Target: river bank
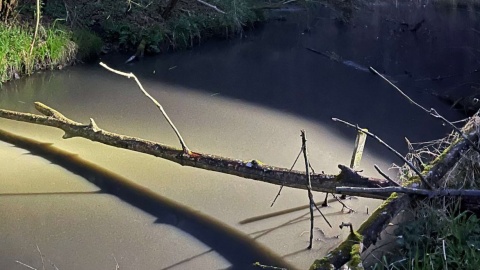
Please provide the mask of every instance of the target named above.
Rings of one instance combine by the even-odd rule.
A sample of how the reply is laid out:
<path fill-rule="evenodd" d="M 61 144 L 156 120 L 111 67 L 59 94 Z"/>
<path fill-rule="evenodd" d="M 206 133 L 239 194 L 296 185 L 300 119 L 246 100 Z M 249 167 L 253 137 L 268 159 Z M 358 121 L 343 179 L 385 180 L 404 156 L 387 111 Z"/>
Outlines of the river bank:
<path fill-rule="evenodd" d="M 257 7 L 264 1 L 235 0 L 223 1 L 214 0 L 208 2 L 200 1 L 185 1 L 153 2 L 143 1 L 119 3 L 115 1 L 59 1 L 42 1 L 38 11 L 34 2 L 30 0 L 19 5 L 14 1 L 3 1 L 4 8 L 0 12 L 3 21 L 0 25 L 0 33 L 2 40 L 0 47 L 0 83 L 44 69 L 60 69 L 75 62 L 96 59 L 100 53 L 107 53 L 113 51 L 132 52 L 136 58 L 149 54 L 156 54 L 172 50 L 191 47 L 210 37 L 217 36 L 227 38 L 242 32 L 244 28 L 252 25 L 256 22 L 263 20 L 262 9 Z M 35 32 L 37 12 L 41 18 L 38 28 L 38 36 Z M 9 7 L 6 3 L 12 3 Z"/>
<path fill-rule="evenodd" d="M 464 80 L 479 83 L 470 71 L 476 64 L 468 50 L 455 48 L 477 46 L 476 34 L 471 28 L 479 29 L 466 10 L 450 10 L 438 13 L 405 4 L 395 8 L 391 6 L 376 4 L 345 21 L 333 9 L 305 10 L 297 12 L 277 10 L 273 16 L 277 19 L 249 32 L 247 38 L 224 41 L 211 40 L 194 49 L 145 58 L 137 63 L 125 64 L 125 54 L 108 54 L 101 59 L 113 67 L 136 74 L 151 94 L 159 99 L 193 150 L 290 167 L 299 149 L 299 129 L 308 130 L 311 163 L 317 171 L 336 173 L 337 165 L 350 161 L 355 132 L 331 121 L 332 117 L 348 120 L 372 131 L 402 153 L 406 152 L 405 137 L 413 142 L 433 140 L 451 131 L 412 106 L 387 84 L 366 70 L 370 65 L 394 80 L 412 98 L 427 108 L 433 108 L 452 121 L 464 117 L 423 90 L 430 89 L 442 90 L 462 84 Z M 171 213 L 173 224 L 161 224 L 162 220 L 143 212 L 108 194 L 101 194 L 81 178 L 7 144 L 2 144 L 1 150 L 8 161 L 0 163 L 5 180 L 2 199 L 1 228 L 7 239 L 0 249 L 1 269 L 15 269 L 16 260 L 40 268 L 41 260 L 36 247 L 61 269 L 104 269 L 114 266 L 116 259 L 122 268 L 203 269 L 224 269 L 232 266 L 235 259 L 244 255 L 231 253 L 190 234 L 184 227 L 197 224 Z M 315 259 L 321 258 L 348 236 L 348 230 L 337 230 L 340 222 L 351 222 L 356 230 L 380 202 L 353 198 L 345 202 L 355 213 L 344 213 L 337 202 L 322 210 L 334 226 L 332 230 L 319 220 L 312 251 L 307 249 L 309 221 L 306 210 L 288 211 L 307 204 L 305 192 L 286 189 L 273 209 L 270 205 L 278 187 L 211 172 L 201 172 L 140 155 L 78 139 L 62 140 L 56 130 L 23 125 L 2 119 L 2 128 L 55 145 L 128 178 L 156 193 L 217 219 L 271 249 L 297 268 L 307 269 Z M 91 116 L 102 128 L 173 145 L 177 142 L 166 123 L 159 121 L 158 113 L 135 88 L 134 84 L 94 65 L 81 65 L 59 72 L 44 72 L 4 85 L 0 94 L 0 107 L 26 112 L 32 111 L 35 100 L 52 106 L 73 119 L 86 124 Z M 436 247 L 441 247 L 444 239 L 446 248 L 465 247 L 463 240 L 454 243 L 438 235 L 439 228 L 428 234 L 416 229 L 433 224 L 416 208 L 419 223 L 410 222 L 403 234 L 406 243 L 419 238 L 423 246 L 434 246 L 418 235 L 429 235 Z M 373 163 L 386 170 L 394 159 L 389 152 L 369 140 L 361 168 L 365 175 L 376 175 Z M 430 258 L 443 262 L 441 256 L 424 258 L 422 249 L 417 253 L 414 245 L 404 244 L 407 262 L 429 262 Z M 466 219 L 437 219 L 438 208 L 433 208 L 434 214 L 428 215 L 447 225 L 452 221 L 464 224 Z M 325 53 L 316 55 L 306 47 Z M 450 74 L 465 74 L 439 80 Z M 325 196 L 314 193 L 319 201 Z M 471 218 L 468 225 L 479 221 Z M 446 20 L 439 24 L 437 16 Z M 421 162 L 429 161 L 420 155 Z"/>

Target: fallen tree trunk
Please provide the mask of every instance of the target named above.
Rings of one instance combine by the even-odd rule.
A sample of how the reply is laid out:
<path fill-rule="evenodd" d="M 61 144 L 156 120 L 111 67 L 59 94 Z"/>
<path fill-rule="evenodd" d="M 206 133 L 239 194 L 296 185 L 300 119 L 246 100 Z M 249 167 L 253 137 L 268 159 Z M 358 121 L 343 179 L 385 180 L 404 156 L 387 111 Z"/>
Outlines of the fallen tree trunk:
<path fill-rule="evenodd" d="M 327 254 L 324 258 L 316 260 L 312 265 L 310 269 L 324 270 L 337 269 L 346 264 L 349 263 L 353 269 L 363 269 L 359 265 L 360 261 L 351 258 L 362 252 L 362 249 L 355 249 L 355 245 L 360 245 L 365 249 L 376 242 L 379 235 L 397 214 L 406 207 L 411 198 L 409 195 L 399 195 L 392 193 L 388 199 L 364 222 L 356 232 L 352 234 L 341 244 L 335 249 Z M 434 185 L 438 184 L 447 172 L 451 169 L 470 146 L 468 140 L 473 141 L 478 141 L 479 137 L 478 133 L 474 131 L 467 135 L 467 140 L 461 139 L 445 150 L 440 159 L 434 160 L 431 168 L 428 172 L 424 173 L 426 181 Z M 479 210 L 478 198 L 474 204 L 470 196 L 468 200 L 462 200 L 463 206 L 472 206 Z M 410 179 L 410 185 L 420 182 L 418 176 L 415 176 Z"/>
<path fill-rule="evenodd" d="M 302 189 L 307 189 L 307 180 L 304 172 L 295 171 L 264 164 L 255 160 L 248 161 L 195 152 L 186 153 L 181 149 L 134 137 L 109 132 L 99 128 L 93 119 L 86 125 L 69 119 L 59 112 L 37 101 L 34 106 L 42 115 L 18 112 L 0 109 L 0 117 L 8 119 L 31 123 L 59 128 L 65 132 L 63 138 L 81 137 L 98 142 L 116 147 L 144 153 L 172 161 L 179 164 L 229 174 L 273 184 Z M 358 187 L 384 187 L 393 186 L 390 182 L 383 179 L 365 177 L 343 165 L 338 165 L 341 171 L 338 175 L 316 174 L 311 175 L 312 191 L 335 193 L 337 187 L 343 186 Z M 347 194 L 364 197 L 386 199 L 389 194 L 365 193 L 359 193 L 354 192 Z"/>

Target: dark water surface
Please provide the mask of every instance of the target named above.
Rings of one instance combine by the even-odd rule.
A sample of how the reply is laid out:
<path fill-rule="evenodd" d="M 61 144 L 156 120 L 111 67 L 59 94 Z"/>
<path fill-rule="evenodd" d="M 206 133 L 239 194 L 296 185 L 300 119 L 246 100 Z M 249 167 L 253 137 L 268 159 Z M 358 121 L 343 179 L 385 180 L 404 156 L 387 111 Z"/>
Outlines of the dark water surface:
<path fill-rule="evenodd" d="M 449 80 L 433 81 L 424 78 L 457 73 L 466 74 L 477 66 L 475 48 L 480 48 L 475 32 L 461 29 L 479 28 L 475 19 L 466 11 L 435 10 L 431 7 L 410 9 L 408 5 L 393 7 L 372 4 L 356 16 L 351 25 L 343 25 L 335 20 L 336 13 L 326 9 L 297 12 L 277 12 L 273 17 L 287 20 L 274 20 L 252 31 L 244 33 L 245 38 L 226 41 L 210 41 L 194 49 L 141 60 L 131 65 L 122 64 L 128 56 L 110 55 L 101 60 L 113 67 L 135 73 L 149 92 L 162 104 L 192 149 L 246 160 L 257 159 L 269 164 L 290 167 L 300 148 L 300 129 L 307 131 L 311 163 L 318 172 L 337 173 L 337 163 L 349 164 L 356 131 L 330 121 L 333 116 L 367 127 L 404 154 L 406 150 L 404 136 L 415 142 L 443 137 L 449 130 L 410 104 L 384 82 L 361 68 L 372 66 L 394 79 L 413 98 L 428 108 L 433 107 L 450 119 L 458 120 L 463 116 L 426 93 L 424 89 L 448 89 L 464 82 L 479 80 L 473 75 L 458 76 Z M 47 268 L 53 263 L 60 269 L 114 269 L 117 261 L 121 269 L 212 269 L 239 268 L 241 260 L 256 262 L 273 253 L 299 269 L 307 269 L 314 259 L 324 255 L 348 234 L 337 227 L 342 221 L 352 221 L 357 227 L 380 202 L 375 200 L 352 199 L 345 202 L 358 212 L 351 214 L 341 213 L 338 202 L 322 210 L 335 228 L 329 229 L 321 218 L 317 217 L 314 248 L 307 251 L 309 222 L 307 209 L 262 219 L 262 216 L 308 204 L 306 191 L 285 189 L 274 208 L 269 206 L 279 187 L 242 178 L 186 167 L 153 157 L 110 147 L 78 138 L 62 140 L 60 130 L 0 119 L 1 129 L 46 142 L 105 168 L 179 205 L 162 208 L 174 220 L 162 221 L 153 211 L 141 212 L 133 202 L 103 193 L 81 177 L 12 145 L 0 142 L 0 175 L 2 182 L 0 201 L 0 269 L 26 269 L 18 261 L 40 269 L 42 263 L 36 244 L 44 255 Z M 91 116 L 102 129 L 178 146 L 175 136 L 152 103 L 140 93 L 134 82 L 110 73 L 96 65 L 83 65 L 60 71 L 42 73 L 3 85 L 0 94 L 0 107 L 34 113 L 32 102 L 40 101 L 58 110 L 74 120 L 87 123 Z M 201 213 L 231 229 L 254 238 L 256 243 L 265 247 L 257 258 L 245 250 L 218 250 L 211 237 L 194 237 L 191 228 L 205 223 L 177 216 L 176 207 Z M 377 176 L 372 166 L 377 164 L 386 170 L 396 158 L 369 139 L 361 168 L 366 175 Z M 400 30 L 399 22 L 418 23 L 423 17 L 427 22 L 415 33 Z M 337 53 L 348 65 L 308 51 L 306 47 Z M 318 200 L 323 200 L 323 194 L 314 194 Z M 232 236 L 232 246 L 240 246 Z M 241 223 L 252 218 L 257 221 Z"/>

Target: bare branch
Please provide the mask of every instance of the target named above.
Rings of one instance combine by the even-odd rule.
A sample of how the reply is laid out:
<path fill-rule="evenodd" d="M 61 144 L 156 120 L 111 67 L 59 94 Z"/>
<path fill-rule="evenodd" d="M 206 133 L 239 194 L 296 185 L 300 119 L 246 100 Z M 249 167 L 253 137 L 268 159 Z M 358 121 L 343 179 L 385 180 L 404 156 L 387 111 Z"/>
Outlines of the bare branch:
<path fill-rule="evenodd" d="M 346 204 L 333 193 L 331 193 L 331 194 L 337 201 L 338 202 L 342 205 L 342 212 L 344 207 L 345 208 L 349 210 L 349 213 L 351 213 L 355 212 L 355 210 L 346 205 Z"/>
<path fill-rule="evenodd" d="M 468 139 L 466 135 L 451 122 L 449 121 L 437 112 L 434 108 L 430 108 L 430 110 L 429 110 L 417 103 L 407 95 L 399 88 L 393 83 L 377 71 L 372 67 L 369 67 L 370 71 L 377 75 L 384 80 L 393 87 L 412 104 L 418 107 L 435 118 L 440 119 L 445 123 L 447 124 L 457 133 L 464 139 L 466 140 L 473 149 L 479 153 L 480 153 L 480 149 L 471 141 Z"/>
<path fill-rule="evenodd" d="M 311 181 L 310 172 L 309 173 L 310 166 L 307 149 L 306 142 L 307 142 L 305 130 L 301 130 L 302 146 L 302 151 L 303 151 L 306 170 L 307 186 L 309 202 L 310 216 L 310 232 L 309 245 L 306 249 L 312 249 L 313 237 L 314 217 L 313 210 L 314 205 L 315 207 L 330 227 L 332 227 L 330 223 L 329 222 L 315 203 L 313 198 Z"/>
<path fill-rule="evenodd" d="M 282 184 L 279 189 L 279 190 L 277 194 L 272 202 L 270 207 L 274 207 L 273 206 L 280 195 L 282 190 L 284 186 L 283 184 Z M 289 171 L 291 172 L 293 169 L 301 154 L 303 150 L 301 147 L 300 151 L 297 156 Z"/>
<path fill-rule="evenodd" d="M 21 262 L 17 260 L 16 262 L 15 260 L 15 262 L 28 268 L 33 270 L 37 270 L 37 269 L 31 266 Z"/>
<path fill-rule="evenodd" d="M 102 62 L 99 64 L 106 69 L 116 74 L 123 76 L 127 78 L 133 78 L 142 92 L 146 96 L 155 104 L 174 131 L 179 140 L 183 150 L 186 155 L 192 154 L 191 153 L 191 152 L 185 143 L 181 135 L 159 102 L 154 98 L 145 90 L 140 82 L 136 76 L 132 73 L 127 73 L 116 70 L 112 68 L 111 68 Z"/>
<path fill-rule="evenodd" d="M 377 171 L 380 174 L 386 179 L 394 185 L 396 186 L 400 186 L 401 185 L 397 183 L 397 182 L 392 179 L 385 173 L 375 164 L 374 167 Z"/>
<path fill-rule="evenodd" d="M 38 251 L 41 258 L 42 264 L 42 270 L 45 270 L 45 263 L 43 254 L 42 254 L 38 245 L 38 244 L 36 245 L 37 251 Z"/>

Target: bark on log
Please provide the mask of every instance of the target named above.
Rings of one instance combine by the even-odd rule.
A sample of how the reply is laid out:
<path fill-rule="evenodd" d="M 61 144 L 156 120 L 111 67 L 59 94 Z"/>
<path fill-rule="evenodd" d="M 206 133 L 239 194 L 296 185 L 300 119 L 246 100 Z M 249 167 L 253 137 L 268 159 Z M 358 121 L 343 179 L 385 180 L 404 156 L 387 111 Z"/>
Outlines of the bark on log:
<path fill-rule="evenodd" d="M 93 119 L 86 125 L 69 119 L 59 112 L 37 101 L 34 106 L 42 115 L 18 112 L 0 109 L 0 117 L 8 119 L 54 127 L 61 129 L 65 132 L 63 138 L 82 137 L 94 141 L 109 145 L 155 156 L 172 161 L 179 164 L 233 175 L 278 185 L 282 185 L 294 188 L 306 189 L 307 180 L 304 172 L 295 171 L 259 163 L 254 160 L 248 161 L 195 152 L 187 156 L 182 150 L 155 142 L 109 132 L 99 128 Z M 383 179 L 365 177 L 343 165 L 338 165 L 341 171 L 338 175 L 316 174 L 311 174 L 312 191 L 335 193 L 335 188 L 341 186 L 364 187 L 387 187 L 393 185 Z M 365 194 L 354 193 L 350 194 L 364 197 L 384 199 L 389 196 L 382 194 Z"/>
<path fill-rule="evenodd" d="M 355 235 L 350 235 L 344 242 L 322 259 L 316 260 L 312 265 L 310 269 L 326 270 L 337 269 L 350 262 L 352 255 L 353 247 L 362 241 L 364 250 L 375 243 L 379 235 L 392 219 L 410 202 L 410 195 L 398 195 L 394 192 L 390 198 L 381 205 L 360 227 Z M 438 159 L 433 161 L 431 169 L 427 172 L 424 172 L 426 181 L 435 185 L 440 181 L 449 170 L 453 167 L 470 145 L 465 139 L 461 139 L 451 145 Z M 471 132 L 466 136 L 469 141 L 478 141 L 479 135 L 475 132 Z M 478 208 L 479 210 L 478 201 L 476 205 L 469 200 L 463 200 L 462 207 L 469 203 Z M 416 180 L 418 185 L 419 180 L 417 175 L 411 180 Z"/>

